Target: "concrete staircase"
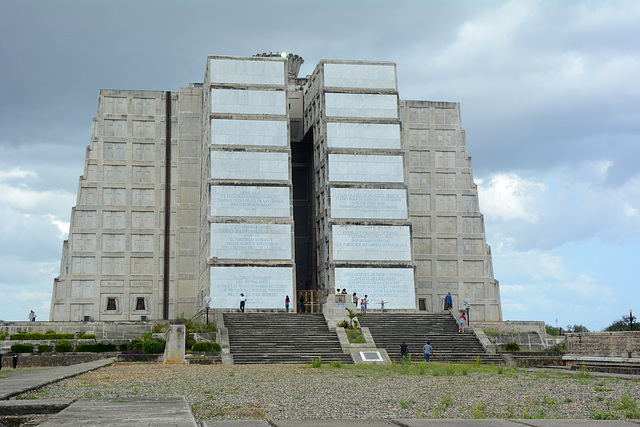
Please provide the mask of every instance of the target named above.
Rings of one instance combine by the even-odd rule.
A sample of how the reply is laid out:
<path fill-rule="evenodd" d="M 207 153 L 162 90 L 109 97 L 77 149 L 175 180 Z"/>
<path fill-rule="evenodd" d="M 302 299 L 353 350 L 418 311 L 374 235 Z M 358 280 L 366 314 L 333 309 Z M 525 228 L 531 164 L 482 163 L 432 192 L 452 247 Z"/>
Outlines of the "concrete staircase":
<path fill-rule="evenodd" d="M 309 364 L 315 359 L 321 357 L 323 363 L 334 361 L 339 361 L 345 364 L 353 363 L 349 354 L 343 354 L 337 335 L 329 330 L 322 314 L 309 313 L 301 314 L 273 313 L 224 313 L 224 324 L 228 331 L 230 351 L 233 356 L 234 364 Z"/>
<path fill-rule="evenodd" d="M 467 329 L 464 334 L 458 334 L 458 327 L 454 318 L 447 312 L 440 313 L 403 314 L 385 313 L 366 313 L 360 320 L 361 326 L 369 328 L 377 347 L 385 349 L 392 360 L 399 361 L 398 349 L 402 341 L 406 341 L 412 361 L 423 361 L 422 347 L 429 340 L 435 352 L 431 359 L 433 362 L 474 363 L 479 355 L 482 364 L 502 364 L 502 358 L 496 354 L 487 354 L 472 330 Z"/>

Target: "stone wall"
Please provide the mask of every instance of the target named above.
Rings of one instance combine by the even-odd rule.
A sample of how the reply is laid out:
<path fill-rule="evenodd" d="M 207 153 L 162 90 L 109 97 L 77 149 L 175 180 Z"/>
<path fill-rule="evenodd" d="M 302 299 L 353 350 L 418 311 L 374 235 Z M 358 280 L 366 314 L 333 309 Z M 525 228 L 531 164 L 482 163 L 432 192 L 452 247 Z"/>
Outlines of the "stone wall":
<path fill-rule="evenodd" d="M 71 352 L 67 353 L 54 353 L 36 354 L 22 353 L 19 355 L 18 368 L 37 367 L 69 366 L 117 356 L 118 352 L 98 353 L 88 353 L 90 352 L 76 353 Z M 3 368 L 10 368 L 12 363 L 11 355 L 4 355 L 2 364 Z"/>
<path fill-rule="evenodd" d="M 152 332 L 154 322 L 2 322 L 0 325 L 0 334 L 6 334 L 8 339 L 10 334 L 21 333 L 30 333 L 34 332 L 45 333 L 49 331 L 53 331 L 57 333 L 75 333 L 81 331 L 87 334 L 95 334 L 97 341 L 106 340 L 131 340 L 146 333 Z"/>
<path fill-rule="evenodd" d="M 602 357 L 611 358 L 640 358 L 640 332 L 600 332 L 598 333 L 572 333 L 566 335 L 566 353 L 565 357 Z"/>

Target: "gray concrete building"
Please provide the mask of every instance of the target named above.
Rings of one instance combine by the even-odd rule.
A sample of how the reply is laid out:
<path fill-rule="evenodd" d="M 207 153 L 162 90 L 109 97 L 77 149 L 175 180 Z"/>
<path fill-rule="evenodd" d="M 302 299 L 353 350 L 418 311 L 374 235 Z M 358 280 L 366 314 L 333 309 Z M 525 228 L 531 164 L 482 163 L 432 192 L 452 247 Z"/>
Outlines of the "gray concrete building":
<path fill-rule="evenodd" d="M 252 57 L 208 56 L 203 83 L 194 83 L 175 92 L 101 90 L 68 237 L 64 243 L 60 274 L 54 281 L 50 319 L 57 321 L 157 320 L 202 315 L 208 302 L 212 309 L 238 309 L 241 293 L 245 295 L 247 310 L 283 310 L 286 295 L 295 311 L 303 298 L 308 310 L 321 311 L 326 295 L 338 289 L 369 298 L 371 309 L 384 299 L 386 310 L 442 311 L 444 296 L 451 291 L 456 309 L 469 299 L 474 320 L 502 321 L 498 283 L 494 278 L 491 259 L 457 103 L 399 100 L 395 63 L 322 60 L 309 77 L 297 77 L 303 59 L 295 55 L 263 54 Z"/>

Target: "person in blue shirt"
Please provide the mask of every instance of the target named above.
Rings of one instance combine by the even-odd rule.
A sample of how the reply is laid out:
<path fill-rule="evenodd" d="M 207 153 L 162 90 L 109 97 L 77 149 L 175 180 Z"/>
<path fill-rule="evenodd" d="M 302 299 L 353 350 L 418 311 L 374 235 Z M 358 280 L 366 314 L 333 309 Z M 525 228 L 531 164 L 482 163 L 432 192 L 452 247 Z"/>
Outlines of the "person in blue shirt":
<path fill-rule="evenodd" d="M 451 310 L 452 308 L 452 297 L 449 291 L 448 293 L 445 297 L 445 310 Z"/>
<path fill-rule="evenodd" d="M 431 346 L 429 340 L 426 345 L 423 348 L 424 358 L 426 362 L 430 362 L 430 358 L 433 354 L 433 347 Z"/>

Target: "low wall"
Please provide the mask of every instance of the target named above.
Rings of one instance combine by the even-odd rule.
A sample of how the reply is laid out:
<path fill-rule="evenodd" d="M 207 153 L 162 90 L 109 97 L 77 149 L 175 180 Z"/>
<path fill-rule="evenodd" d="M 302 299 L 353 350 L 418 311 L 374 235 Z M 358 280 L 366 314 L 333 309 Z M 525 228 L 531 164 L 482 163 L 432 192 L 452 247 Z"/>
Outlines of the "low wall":
<path fill-rule="evenodd" d="M 545 342 L 539 334 L 535 333 L 507 333 L 495 334 L 485 333 L 490 342 L 497 347 L 499 347 L 508 343 L 513 342 L 517 343 L 521 349 L 532 351 L 535 350 L 546 350 Z"/>
<path fill-rule="evenodd" d="M 487 335 L 493 333 L 536 333 L 543 337 L 546 337 L 546 332 L 545 323 L 541 321 L 474 321 L 472 317 L 470 320 L 470 327 L 478 327 L 484 330 Z"/>
<path fill-rule="evenodd" d="M 95 353 L 85 352 L 77 353 L 73 352 L 63 353 L 52 353 L 19 353 L 18 368 L 33 367 L 44 367 L 67 366 L 104 359 L 117 356 L 118 352 Z M 12 356 L 6 353 L 3 358 L 3 368 L 8 368 L 12 366 Z"/>
<path fill-rule="evenodd" d="M 640 358 L 640 331 L 628 331 L 626 332 L 608 332 L 586 333 L 574 333 L 566 334 L 565 338 L 566 342 L 565 347 L 566 350 L 565 357 L 587 357 L 610 358 L 636 359 Z"/>
<path fill-rule="evenodd" d="M 87 334 L 95 334 L 97 340 L 131 340 L 146 333 L 152 332 L 152 327 L 157 323 L 166 324 L 169 323 L 165 321 L 135 322 L 39 322 L 0 322 L 0 334 L 6 334 L 7 338 L 12 334 L 23 332 L 27 333 L 36 332 L 45 333 L 48 331 L 53 331 L 57 333 L 75 333 L 79 331 L 83 331 Z"/>

